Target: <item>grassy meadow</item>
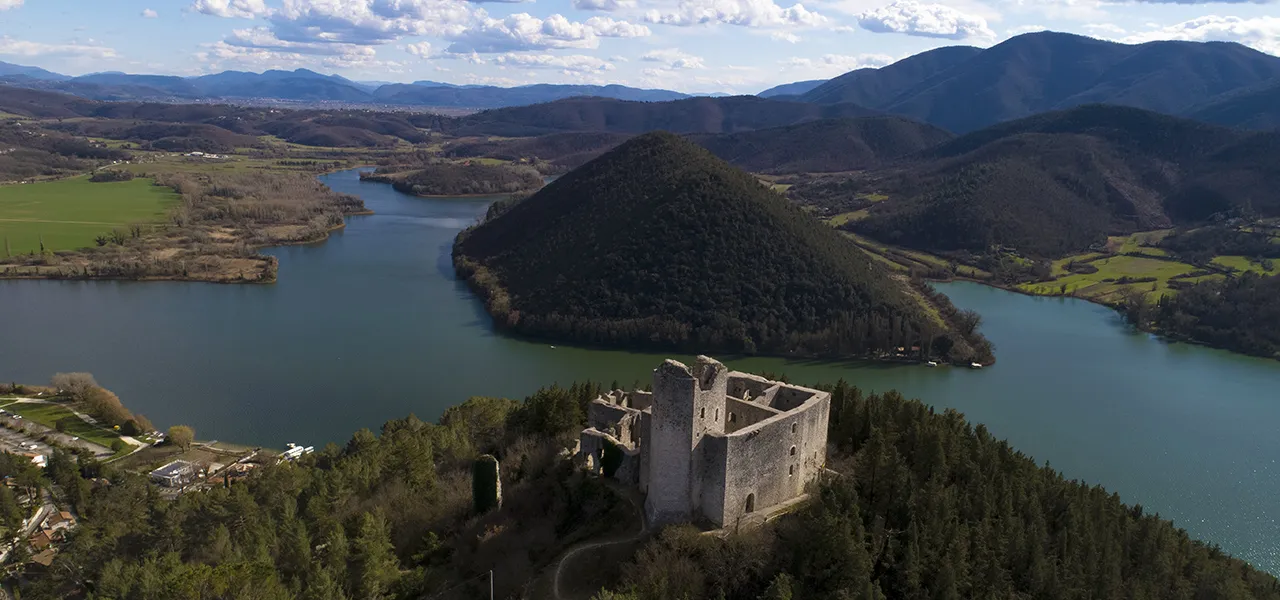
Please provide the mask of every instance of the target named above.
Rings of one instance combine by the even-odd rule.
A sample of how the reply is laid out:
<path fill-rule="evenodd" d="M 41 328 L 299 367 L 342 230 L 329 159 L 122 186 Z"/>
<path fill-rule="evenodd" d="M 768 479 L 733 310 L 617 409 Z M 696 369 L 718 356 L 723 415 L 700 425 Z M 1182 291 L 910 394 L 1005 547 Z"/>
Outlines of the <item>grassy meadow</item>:
<path fill-rule="evenodd" d="M 92 425 L 75 416 L 69 409 L 58 404 L 52 404 L 19 402 L 5 405 L 0 407 L 9 412 L 20 415 L 25 418 L 44 426 L 56 429 L 58 420 L 67 419 L 69 426 L 65 429 L 65 433 L 105 447 L 110 448 L 115 441 L 121 439 L 118 434 L 110 430 Z M 121 451 L 126 453 L 133 448 L 129 447 Z"/>
<path fill-rule="evenodd" d="M 153 185 L 152 179 L 138 179 L 122 182 L 94 183 L 84 176 L 62 180 L 22 185 L 0 185 L 0 237 L 4 238 L 13 254 L 39 252 L 42 239 L 46 250 L 56 251 L 76 249 L 95 245 L 95 237 L 118 228 L 127 228 L 130 224 L 159 222 L 165 219 L 170 208 L 180 200 L 172 189 Z"/>

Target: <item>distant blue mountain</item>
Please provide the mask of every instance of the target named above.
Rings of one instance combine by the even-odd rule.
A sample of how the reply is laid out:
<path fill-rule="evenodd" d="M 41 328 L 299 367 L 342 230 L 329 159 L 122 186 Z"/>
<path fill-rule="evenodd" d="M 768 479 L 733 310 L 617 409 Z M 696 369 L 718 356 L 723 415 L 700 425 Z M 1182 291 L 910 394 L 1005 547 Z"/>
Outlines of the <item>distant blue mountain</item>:
<path fill-rule="evenodd" d="M 69 79 L 69 77 L 64 75 L 45 70 L 41 68 L 18 65 L 5 62 L 0 62 L 0 77 L 7 76 L 24 76 L 35 80 L 50 81 L 59 81 Z"/>
<path fill-rule="evenodd" d="M 814 89 L 828 81 L 826 80 L 808 80 L 779 85 L 765 90 L 755 95 L 760 97 L 767 98 L 778 96 L 799 96 Z"/>
<path fill-rule="evenodd" d="M 374 97 L 380 102 L 395 104 L 474 108 L 481 109 L 509 107 L 543 103 L 573 97 L 587 96 L 636 101 L 663 101 L 687 98 L 691 95 L 665 90 L 641 89 L 618 85 L 597 86 L 591 85 L 536 84 L 509 88 L 470 85 L 464 86 L 425 81 L 412 84 L 396 84 L 384 86 L 374 92 Z"/>
<path fill-rule="evenodd" d="M 538 84 L 507 88 L 481 85 L 462 85 L 423 80 L 410 84 L 379 82 L 356 82 L 337 75 L 326 75 L 305 69 L 291 71 L 269 70 L 262 73 L 227 71 L 203 76 L 185 77 L 102 72 L 76 77 L 67 77 L 36 68 L 0 63 L 0 76 L 6 84 L 65 92 L 99 100 L 152 100 L 167 99 L 194 100 L 243 98 L 385 104 L 486 109 L 541 103 L 579 96 L 595 96 L 614 99 L 645 101 L 663 101 L 691 97 L 686 94 L 665 90 L 649 90 L 617 85 L 605 86 Z"/>

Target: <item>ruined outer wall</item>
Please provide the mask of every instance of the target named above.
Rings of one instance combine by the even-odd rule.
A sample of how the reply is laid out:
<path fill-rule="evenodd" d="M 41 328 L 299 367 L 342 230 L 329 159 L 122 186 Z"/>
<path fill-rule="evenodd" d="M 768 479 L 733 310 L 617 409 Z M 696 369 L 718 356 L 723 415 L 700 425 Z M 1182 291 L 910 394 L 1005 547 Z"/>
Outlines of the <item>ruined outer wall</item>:
<path fill-rule="evenodd" d="M 793 498 L 803 493 L 805 484 L 818 475 L 826 457 L 826 436 L 830 396 L 821 392 L 813 401 L 786 414 L 726 436 L 724 480 L 724 500 L 719 525 L 730 527 L 745 513 L 748 496 L 754 494 L 754 511 L 759 511 Z M 790 453 L 794 445 L 796 454 Z M 712 514 L 704 508 L 709 518 Z"/>
<path fill-rule="evenodd" d="M 718 489 L 703 490 L 708 481 L 703 475 L 709 467 L 706 461 L 706 452 L 703 447 L 709 435 L 722 435 L 724 431 L 724 420 L 726 416 L 726 399 L 729 371 L 725 365 L 708 357 L 699 356 L 692 370 L 693 374 L 698 380 L 699 386 L 692 416 L 694 424 L 692 479 L 690 485 L 690 495 L 687 502 L 691 509 L 698 509 L 702 506 L 704 495 L 714 495 L 717 499 L 723 495 Z M 717 471 L 722 471 L 723 461 L 710 463 L 710 468 Z"/>
<path fill-rule="evenodd" d="M 656 524 L 685 520 L 690 517 L 690 490 L 693 461 L 693 422 L 691 418 L 698 383 L 683 364 L 668 359 L 654 371 L 652 411 L 648 437 L 644 445 L 650 448 L 646 464 L 648 485 L 645 508 L 649 523 Z"/>

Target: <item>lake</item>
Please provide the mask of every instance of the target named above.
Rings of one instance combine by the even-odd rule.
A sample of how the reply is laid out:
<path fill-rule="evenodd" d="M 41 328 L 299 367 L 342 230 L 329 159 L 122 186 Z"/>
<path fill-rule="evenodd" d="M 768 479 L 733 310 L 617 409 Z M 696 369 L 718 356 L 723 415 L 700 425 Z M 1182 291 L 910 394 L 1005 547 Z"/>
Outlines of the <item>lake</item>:
<path fill-rule="evenodd" d="M 471 395 L 523 396 L 542 385 L 588 379 L 625 384 L 647 380 L 662 355 L 549 347 L 496 335 L 482 307 L 453 275 L 449 253 L 454 235 L 485 212 L 489 199 L 415 199 L 382 184 L 360 182 L 354 170 L 321 177 L 335 190 L 361 195 L 376 215 L 350 218 L 348 227 L 321 244 L 270 249 L 280 260 L 278 284 L 261 286 L 163 282 L 0 281 L 0 379 L 40 383 L 58 371 L 87 371 L 159 426 L 190 423 L 201 437 L 281 448 L 287 441 L 313 445 L 345 441 L 353 431 L 412 413 L 429 420 Z M 1126 326 L 1114 311 L 1079 300 L 1029 297 L 970 283 L 939 285 L 959 307 L 976 309 L 985 319 L 983 330 L 996 345 L 998 364 L 983 370 L 876 364 L 862 362 L 816 363 L 757 358 L 728 361 L 735 369 L 783 373 L 800 383 L 834 382 L 839 376 L 871 392 L 895 388 L 940 407 L 954 407 L 1029 454 L 1075 478 L 1104 486 L 1264 569 L 1280 574 L 1280 435 L 1280 363 L 1190 345 L 1166 343 Z"/>

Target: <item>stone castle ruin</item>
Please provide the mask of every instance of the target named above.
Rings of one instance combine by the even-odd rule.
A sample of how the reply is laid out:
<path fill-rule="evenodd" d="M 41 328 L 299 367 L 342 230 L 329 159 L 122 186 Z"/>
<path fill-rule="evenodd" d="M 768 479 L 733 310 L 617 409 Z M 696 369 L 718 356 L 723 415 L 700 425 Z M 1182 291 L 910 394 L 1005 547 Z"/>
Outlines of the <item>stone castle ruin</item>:
<path fill-rule="evenodd" d="M 646 494 L 645 511 L 650 524 L 690 521 L 708 522 L 718 527 L 735 526 L 742 520 L 803 496 L 806 484 L 818 476 L 825 462 L 830 394 L 820 391 L 778 382 L 742 372 L 730 372 L 722 363 L 700 355 L 692 368 L 670 359 L 654 370 L 653 392 L 615 390 L 596 399 L 588 405 L 588 427 L 580 435 L 578 458 L 594 471 L 635 485 Z"/>

